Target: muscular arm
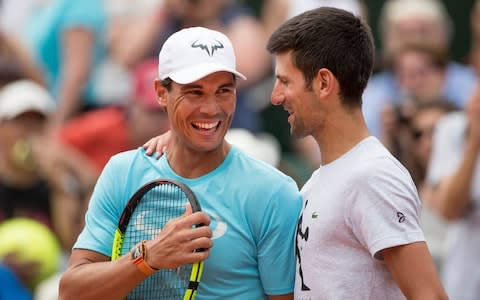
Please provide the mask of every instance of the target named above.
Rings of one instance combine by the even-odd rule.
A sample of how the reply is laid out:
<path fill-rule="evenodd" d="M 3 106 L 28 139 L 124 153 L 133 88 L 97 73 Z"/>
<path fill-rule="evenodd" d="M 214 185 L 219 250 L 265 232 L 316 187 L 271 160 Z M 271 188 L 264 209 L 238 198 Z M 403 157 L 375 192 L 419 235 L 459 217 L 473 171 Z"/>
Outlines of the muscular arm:
<path fill-rule="evenodd" d="M 128 293 L 146 277 L 129 259 L 127 254 L 114 262 L 110 261 L 110 258 L 96 252 L 88 250 L 74 249 L 70 258 L 69 267 L 60 282 L 60 292 L 59 299 L 120 299 L 125 298 Z"/>
<path fill-rule="evenodd" d="M 425 243 L 423 242 L 418 242 L 410 244 L 385 249 L 380 251 L 385 263 L 395 281 L 407 299 L 420 299 L 424 300 L 435 299 L 448 299 L 439 279 L 431 256 Z"/>

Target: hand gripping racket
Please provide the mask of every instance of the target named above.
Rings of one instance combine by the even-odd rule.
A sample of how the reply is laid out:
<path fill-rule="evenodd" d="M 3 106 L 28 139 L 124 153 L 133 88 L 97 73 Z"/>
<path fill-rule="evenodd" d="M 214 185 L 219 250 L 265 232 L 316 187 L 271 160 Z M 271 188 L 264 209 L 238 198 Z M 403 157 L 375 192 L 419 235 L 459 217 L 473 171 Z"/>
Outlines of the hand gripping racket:
<path fill-rule="evenodd" d="M 112 260 L 117 259 L 123 255 L 130 252 L 131 248 L 143 240 L 152 240 L 157 236 L 169 220 L 183 215 L 185 210 L 185 203 L 190 202 L 193 212 L 200 211 L 200 206 L 194 194 L 186 185 L 172 180 L 160 179 L 148 183 L 141 187 L 130 199 L 125 207 L 115 232 L 112 250 Z M 127 299 L 176 299 L 193 300 L 196 295 L 203 268 L 203 261 L 192 264 L 188 264 L 175 269 L 162 269 L 147 278 L 129 293 Z"/>

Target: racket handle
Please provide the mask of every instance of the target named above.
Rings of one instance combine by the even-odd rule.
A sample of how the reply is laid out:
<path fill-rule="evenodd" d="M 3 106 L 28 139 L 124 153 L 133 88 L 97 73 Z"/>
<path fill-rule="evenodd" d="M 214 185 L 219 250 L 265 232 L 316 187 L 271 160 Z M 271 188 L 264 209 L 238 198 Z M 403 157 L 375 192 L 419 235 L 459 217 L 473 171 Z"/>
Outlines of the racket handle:
<path fill-rule="evenodd" d="M 199 248 L 194 250 L 196 251 L 194 252 L 203 252 L 207 250 L 204 248 Z M 194 226 L 198 228 L 199 227 L 205 226 L 205 224 L 201 223 L 202 224 L 198 224 Z"/>

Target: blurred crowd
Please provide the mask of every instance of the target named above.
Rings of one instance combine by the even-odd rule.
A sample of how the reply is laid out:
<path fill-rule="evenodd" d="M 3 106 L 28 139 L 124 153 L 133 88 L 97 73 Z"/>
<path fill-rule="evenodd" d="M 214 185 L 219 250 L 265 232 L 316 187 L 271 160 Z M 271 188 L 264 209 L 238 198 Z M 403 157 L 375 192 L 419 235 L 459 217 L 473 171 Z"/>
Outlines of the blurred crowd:
<path fill-rule="evenodd" d="M 143 145 L 150 138 L 169 129 L 167 114 L 158 107 L 153 85 L 157 72 L 158 52 L 168 36 L 182 27 L 203 26 L 224 32 L 233 43 L 237 57 L 237 69 L 249 78 L 238 86 L 236 115 L 227 139 L 251 154 L 273 165 L 294 178 L 300 188 L 319 165 L 319 149 L 312 137 L 294 141 L 290 136 L 284 110 L 270 105 L 270 94 L 274 79 L 273 61 L 264 47 L 270 33 L 284 20 L 308 9 L 320 6 L 336 6 L 368 20 L 369 10 L 367 3 L 361 0 L 277 0 L 251 1 L 229 0 L 21 0 L 2 0 L 0 4 L 0 299 L 55 299 L 57 276 L 65 267 L 65 259 L 83 224 L 83 216 L 94 185 L 104 165 L 113 154 Z M 480 164 L 480 87 L 478 77 L 480 70 L 480 1 L 476 1 L 471 10 L 470 24 L 471 38 L 468 55 L 461 61 L 454 61 L 450 52 L 455 28 L 448 11 L 441 0 L 385 0 L 380 11 L 376 67 L 363 96 L 363 109 L 368 127 L 410 171 L 422 200 L 421 220 L 428 244 L 451 299 L 476 299 L 480 293 Z M 31 239 L 16 241 L 11 237 L 25 235 L 22 225 L 37 231 L 40 227 L 25 223 L 26 218 L 48 230 L 49 242 L 27 245 Z M 42 255 L 43 246 L 52 248 L 52 242 L 59 247 L 56 255 Z M 23 253 L 30 247 L 40 248 L 36 254 Z M 55 265 L 46 274 L 44 264 Z M 8 221 L 17 221 L 17 229 Z"/>

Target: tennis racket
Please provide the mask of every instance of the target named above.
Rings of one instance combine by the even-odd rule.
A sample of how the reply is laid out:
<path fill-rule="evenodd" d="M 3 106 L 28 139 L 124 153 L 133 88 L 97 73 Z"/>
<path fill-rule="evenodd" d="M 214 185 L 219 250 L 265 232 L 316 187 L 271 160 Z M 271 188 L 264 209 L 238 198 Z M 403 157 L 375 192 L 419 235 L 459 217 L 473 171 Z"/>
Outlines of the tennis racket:
<path fill-rule="evenodd" d="M 141 187 L 130 199 L 125 207 L 115 232 L 112 250 L 112 260 L 117 259 L 123 255 L 130 252 L 131 248 L 143 240 L 152 240 L 157 236 L 169 220 L 182 216 L 185 210 L 185 203 L 190 202 L 193 212 L 200 211 L 200 206 L 193 192 L 184 184 L 170 180 L 160 179 L 148 183 Z M 188 264 L 175 269 L 162 269 L 151 275 L 129 293 L 127 299 L 177 299 L 191 300 L 195 298 L 203 269 L 203 261 L 193 264 Z"/>

